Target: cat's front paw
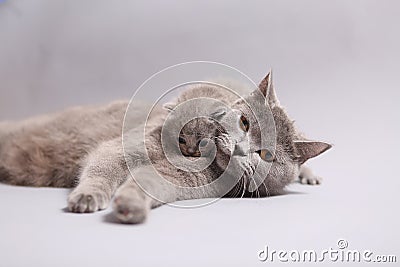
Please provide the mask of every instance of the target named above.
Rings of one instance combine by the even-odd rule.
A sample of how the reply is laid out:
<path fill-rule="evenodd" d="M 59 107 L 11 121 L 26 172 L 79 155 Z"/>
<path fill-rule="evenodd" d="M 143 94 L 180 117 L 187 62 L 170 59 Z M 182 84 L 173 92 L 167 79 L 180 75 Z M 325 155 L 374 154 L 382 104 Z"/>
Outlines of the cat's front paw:
<path fill-rule="evenodd" d="M 98 189 L 83 189 L 77 188 L 68 196 L 68 207 L 69 211 L 77 213 L 90 213 L 108 208 L 109 198 L 106 193 Z"/>
<path fill-rule="evenodd" d="M 305 177 L 299 177 L 300 181 L 301 184 L 318 185 L 320 185 L 322 182 L 322 177 L 317 176 L 313 176 L 307 177 L 307 176 Z"/>
<path fill-rule="evenodd" d="M 122 223 L 132 224 L 136 224 L 143 223 L 146 219 L 149 212 L 149 209 L 143 199 L 135 198 L 127 196 L 121 195 L 119 196 L 117 195 L 114 200 L 113 205 L 113 213 L 116 218 Z"/>

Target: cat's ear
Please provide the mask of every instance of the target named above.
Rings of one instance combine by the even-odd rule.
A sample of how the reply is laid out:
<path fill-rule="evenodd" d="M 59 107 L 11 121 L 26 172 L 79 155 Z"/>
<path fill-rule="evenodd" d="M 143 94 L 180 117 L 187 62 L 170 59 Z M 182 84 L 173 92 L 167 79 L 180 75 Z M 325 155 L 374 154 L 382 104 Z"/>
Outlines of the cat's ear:
<path fill-rule="evenodd" d="M 294 144 L 298 154 L 298 159 L 300 164 L 302 164 L 308 160 L 309 159 L 317 156 L 326 151 L 332 147 L 332 145 L 324 142 L 315 141 L 311 141 L 297 140 L 299 141 L 294 141 Z"/>
<path fill-rule="evenodd" d="M 227 112 L 226 108 L 222 107 L 219 108 L 210 114 L 210 116 L 212 119 L 219 120 L 224 116 Z"/>
<path fill-rule="evenodd" d="M 166 110 L 170 112 L 173 111 L 173 110 L 176 106 L 176 104 L 172 102 L 170 102 L 163 104 L 163 105 L 162 107 Z"/>
<path fill-rule="evenodd" d="M 272 75 L 272 68 L 264 79 L 263 79 L 259 85 L 259 89 L 266 99 L 267 103 L 271 108 L 274 106 L 279 106 L 279 102 L 276 96 L 275 91 L 273 86 Z"/>

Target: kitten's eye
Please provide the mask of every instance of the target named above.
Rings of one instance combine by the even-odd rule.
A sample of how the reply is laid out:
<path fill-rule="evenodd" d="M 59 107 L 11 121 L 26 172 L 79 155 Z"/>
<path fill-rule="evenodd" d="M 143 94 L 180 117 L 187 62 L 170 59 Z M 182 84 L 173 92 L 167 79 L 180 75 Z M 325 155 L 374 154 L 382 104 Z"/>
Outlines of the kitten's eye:
<path fill-rule="evenodd" d="M 273 162 L 275 158 L 273 154 L 268 150 L 266 149 L 262 149 L 264 150 L 260 150 L 256 152 L 260 155 L 261 159 L 262 159 L 267 162 Z"/>
<path fill-rule="evenodd" d="M 179 138 L 178 140 L 180 144 L 186 144 L 186 142 L 184 138 L 180 137 Z"/>
<path fill-rule="evenodd" d="M 241 129 L 246 132 L 248 132 L 249 128 L 249 126 L 250 126 L 248 121 L 246 117 L 243 114 L 240 118 L 239 124 Z"/>
<path fill-rule="evenodd" d="M 203 139 L 199 142 L 198 146 L 200 147 L 204 147 L 207 146 L 208 142 L 208 140 L 207 139 Z"/>

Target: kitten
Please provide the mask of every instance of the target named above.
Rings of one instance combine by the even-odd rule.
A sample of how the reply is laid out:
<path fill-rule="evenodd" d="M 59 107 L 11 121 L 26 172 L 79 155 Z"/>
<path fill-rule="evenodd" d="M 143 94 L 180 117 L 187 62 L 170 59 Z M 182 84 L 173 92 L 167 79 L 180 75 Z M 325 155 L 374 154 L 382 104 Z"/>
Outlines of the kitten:
<path fill-rule="evenodd" d="M 218 100 L 226 105 L 233 103 L 238 97 L 232 92 L 226 91 L 221 87 L 211 84 L 206 85 L 194 85 L 190 86 L 184 91 L 183 91 L 175 101 L 169 102 L 163 105 L 164 108 L 171 113 L 173 113 L 175 108 L 184 103 L 186 103 L 186 107 L 181 106 L 179 111 L 174 113 L 180 113 L 172 119 L 175 121 L 172 127 L 177 129 L 181 126 L 177 124 L 182 121 L 182 114 L 194 109 L 197 109 L 193 113 L 197 115 L 202 112 L 210 116 L 212 112 L 204 111 L 209 108 L 215 109 L 215 103 L 209 103 L 207 99 Z M 218 135 L 221 130 L 217 123 L 211 118 L 193 116 L 193 118 L 188 116 L 189 121 L 185 123 L 182 123 L 183 126 L 179 133 L 178 142 L 180 151 L 184 156 L 191 157 L 201 157 L 200 147 L 205 152 L 209 142 L 207 142 Z M 202 100 L 202 104 L 198 102 Z M 175 140 L 167 140 L 171 142 Z"/>
<path fill-rule="evenodd" d="M 190 157 L 201 157 L 201 149 L 207 147 L 209 138 L 219 135 L 218 134 L 218 127 L 216 127 L 215 123 L 208 123 L 208 120 L 200 118 L 196 118 L 185 124 L 180 132 L 178 140 L 180 152 L 185 156 Z M 207 129 L 209 135 L 204 135 L 204 131 L 201 129 Z"/>

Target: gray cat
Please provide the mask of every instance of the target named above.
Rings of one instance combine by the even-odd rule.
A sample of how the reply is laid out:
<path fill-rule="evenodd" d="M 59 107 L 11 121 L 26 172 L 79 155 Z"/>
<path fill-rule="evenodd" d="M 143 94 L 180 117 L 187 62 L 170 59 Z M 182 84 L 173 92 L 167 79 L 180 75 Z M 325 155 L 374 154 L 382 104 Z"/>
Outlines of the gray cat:
<path fill-rule="evenodd" d="M 20 122 L 4 122 L 0 124 L 0 181 L 15 185 L 19 185 L 40 187 L 44 186 L 74 188 L 68 199 L 68 208 L 74 212 L 93 212 L 107 207 L 111 198 L 115 191 L 128 177 L 128 172 L 123 151 L 121 135 L 124 115 L 128 105 L 128 101 L 118 101 L 105 106 L 82 107 L 72 108 L 60 113 L 36 117 Z M 182 135 L 189 137 L 193 135 L 200 139 L 209 138 L 215 135 L 214 123 L 209 123 L 209 127 L 203 129 L 200 124 L 204 124 L 201 119 L 195 119 L 182 129 Z M 157 105 L 147 123 L 150 133 L 147 138 L 157 143 L 157 134 L 163 121 L 169 112 L 166 104 L 165 110 Z M 137 108 L 134 114 L 127 114 L 126 121 L 137 122 L 146 117 L 152 105 L 141 103 L 135 103 Z M 181 94 L 175 105 L 199 95 L 207 95 L 212 98 L 208 88 L 193 88 Z M 137 153 L 135 142 L 131 150 L 132 161 L 137 158 L 141 162 L 148 163 L 146 157 Z M 143 124 L 138 123 L 128 131 L 132 136 L 138 136 L 143 130 Z M 159 158 L 160 146 L 156 145 L 150 152 L 152 161 Z M 143 142 L 143 138 L 136 138 L 139 144 Z M 181 151 L 185 154 L 185 148 L 181 147 Z"/>
<path fill-rule="evenodd" d="M 184 141 L 178 139 L 180 151 L 184 156 L 200 156 L 200 144 L 207 146 L 209 142 L 202 144 L 202 140 L 214 140 L 216 144 L 216 157 L 207 168 L 199 172 L 184 171 L 171 164 L 160 151 L 161 143 L 162 123 L 169 114 L 166 110 L 157 107 L 147 124 L 149 134 L 142 139 L 138 138 L 143 130 L 143 124 L 128 130 L 127 135 L 131 137 L 123 149 L 121 137 L 122 119 L 128 102 L 117 102 L 103 107 L 77 108 L 61 113 L 37 118 L 21 122 L 0 124 L 0 179 L 11 184 L 37 186 L 76 187 L 68 198 L 68 208 L 74 212 L 93 212 L 107 207 L 110 200 L 119 186 L 113 205 L 115 216 L 122 222 L 137 223 L 144 221 L 150 208 L 178 200 L 211 197 L 219 197 L 228 189 L 226 196 L 251 196 L 255 191 L 258 197 L 280 193 L 285 186 L 300 175 L 302 182 L 316 183 L 320 182 L 310 171 L 302 166 L 306 160 L 319 154 L 330 148 L 330 144 L 308 141 L 299 134 L 277 100 L 272 85 L 271 75 L 268 75 L 259 86 L 258 94 L 254 92 L 247 97 L 249 101 L 264 99 L 271 108 L 277 131 L 276 149 L 274 154 L 267 148 L 261 146 L 257 140 L 261 130 L 253 126 L 254 120 L 244 102 L 231 94 L 227 94 L 210 86 L 205 86 L 191 90 L 183 94 L 176 104 L 198 96 L 218 99 L 232 106 L 240 115 L 220 109 L 210 113 L 211 120 L 195 119 L 183 127 L 180 136 Z M 189 189 L 211 183 L 222 175 L 231 161 L 233 174 L 244 172 L 233 188 L 217 188 L 210 187 L 206 190 L 165 190 L 165 184 L 149 174 L 142 173 L 129 180 L 129 170 L 147 166 L 151 163 L 169 181 Z M 129 122 L 145 116 L 149 106 L 144 106 L 126 118 Z M 236 137 L 229 136 L 222 127 L 216 126 L 219 122 L 229 121 Z M 254 170 L 256 165 L 262 167 L 257 175 L 261 183 L 256 182 Z M 142 190 L 147 188 L 155 194 L 151 197 Z M 143 154 L 142 145 L 147 147 L 148 155 Z M 251 144 L 248 148 L 239 147 L 241 143 Z M 255 190 L 249 190 L 253 181 L 256 186 Z M 187 136 L 193 138 L 188 142 Z M 264 163 L 270 166 L 263 168 Z"/>
<path fill-rule="evenodd" d="M 168 186 L 155 178 L 154 174 L 144 173 L 135 176 L 135 180 L 130 179 L 117 191 L 114 203 L 114 214 L 123 222 L 135 223 L 142 222 L 146 217 L 149 210 L 162 204 L 158 199 L 163 198 L 165 202 L 210 197 L 260 197 L 281 194 L 286 186 L 300 176 L 302 183 L 316 184 L 320 183 L 320 178 L 315 176 L 308 168 L 303 165 L 307 160 L 320 154 L 332 147 L 327 143 L 308 140 L 297 131 L 286 113 L 279 103 L 273 90 L 271 75 L 268 75 L 261 83 L 258 89 L 243 99 L 236 99 L 231 106 L 234 111 L 220 110 L 210 116 L 217 114 L 216 121 L 227 124 L 231 127 L 234 136 L 226 134 L 221 126 L 215 138 L 217 146 L 216 158 L 209 167 L 200 172 L 187 172 L 179 171 L 164 158 L 153 163 L 158 172 L 162 174 L 166 179 L 183 187 L 197 187 L 207 185 L 220 178 L 226 169 L 230 170 L 228 176 L 243 173 L 231 188 L 218 185 L 209 187 L 203 191 L 194 191 L 181 189 L 175 190 L 164 190 Z M 260 142 L 260 130 L 251 111 L 258 108 L 262 115 L 268 105 L 274 118 L 277 137 L 274 150 Z M 158 148 L 162 145 L 156 141 L 161 139 L 157 137 L 149 143 Z M 151 196 L 142 192 L 143 187 L 152 192 Z M 139 189 L 138 183 L 144 186 Z M 228 168 L 228 164 L 232 164 L 232 168 Z M 253 103 L 250 107 L 246 103 Z"/>

